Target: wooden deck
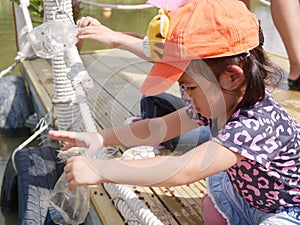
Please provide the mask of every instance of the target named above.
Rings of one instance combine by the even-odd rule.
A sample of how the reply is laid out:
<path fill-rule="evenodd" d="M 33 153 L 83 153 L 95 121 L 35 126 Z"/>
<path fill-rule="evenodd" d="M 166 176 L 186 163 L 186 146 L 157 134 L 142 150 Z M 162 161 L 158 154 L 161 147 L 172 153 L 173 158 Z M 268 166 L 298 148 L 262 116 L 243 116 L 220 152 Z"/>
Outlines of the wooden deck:
<path fill-rule="evenodd" d="M 142 96 L 139 91 L 139 87 L 142 83 L 148 71 L 151 67 L 151 64 L 140 59 L 130 53 L 119 50 L 104 50 L 90 54 L 82 54 L 82 59 L 90 75 L 94 80 L 94 87 L 88 94 L 88 98 L 90 109 L 97 124 L 99 129 L 113 126 L 123 124 L 126 118 L 140 115 L 140 109 L 139 102 Z M 172 188 L 158 188 L 132 187 L 132 189 L 138 196 L 164 224 L 195 224 L 199 225 L 203 224 L 200 213 L 199 202 L 201 198 L 206 192 L 204 181 L 200 181 L 193 184 Z M 39 116 L 42 116 L 51 109 L 51 99 L 54 89 L 52 83 L 52 72 L 50 64 L 47 60 L 39 59 L 22 62 L 23 73 L 29 82 L 32 95 L 36 104 L 35 108 Z M 107 194 L 101 184 L 97 187 L 91 187 L 91 199 L 95 210 L 102 224 L 112 225 L 124 224 L 124 220 L 116 210 L 111 199 Z M 178 96 L 177 88 L 173 87 L 168 91 Z"/>
<path fill-rule="evenodd" d="M 99 128 L 103 128 L 123 124 L 126 118 L 140 115 L 139 103 L 141 96 L 139 89 L 148 71 L 152 67 L 150 63 L 146 62 L 127 52 L 119 50 L 103 50 L 101 51 L 81 55 L 86 68 L 90 75 L 94 80 L 95 87 L 88 93 L 88 100 L 91 111 Z M 202 179 L 201 181 L 188 185 L 171 188 L 146 188 L 133 186 L 132 189 L 138 196 L 164 224 L 195 224 L 199 225 L 203 224 L 200 213 L 199 202 L 205 193 L 205 183 Z M 51 66 L 47 60 L 41 59 L 34 59 L 36 60 L 24 61 L 22 64 L 23 73 L 28 81 L 31 92 L 35 102 L 38 103 L 35 107 L 39 116 L 43 115 L 50 110 L 53 91 Z M 97 215 L 102 224 L 124 224 L 124 220 L 116 210 L 110 197 L 101 185 L 97 187 L 91 187 L 91 200 Z M 287 109 L 291 116 L 295 118 L 298 123 L 300 123 L 300 117 L 298 112 L 300 111 L 300 93 L 290 91 L 283 89 L 279 89 L 272 92 L 276 99 Z M 168 91 L 178 96 L 177 88 L 173 87 Z M 286 66 L 287 62 L 286 59 L 280 59 L 279 62 Z M 278 60 L 278 56 L 273 59 Z M 283 83 L 283 87 L 287 86 Z"/>

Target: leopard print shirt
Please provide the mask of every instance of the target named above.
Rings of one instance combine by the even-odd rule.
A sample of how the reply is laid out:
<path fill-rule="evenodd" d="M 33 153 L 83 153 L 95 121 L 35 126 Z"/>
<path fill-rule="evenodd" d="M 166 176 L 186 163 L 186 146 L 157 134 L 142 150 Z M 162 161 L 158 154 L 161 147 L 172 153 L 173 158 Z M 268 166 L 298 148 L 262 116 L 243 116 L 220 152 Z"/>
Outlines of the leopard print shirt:
<path fill-rule="evenodd" d="M 227 170 L 230 180 L 243 199 L 256 208 L 265 212 L 273 212 L 279 209 L 300 205 L 300 127 L 287 113 L 284 109 L 280 107 L 267 92 L 265 98 L 250 108 L 241 108 L 234 113 L 223 128 L 219 131 L 218 135 L 214 140 L 231 150 L 244 156 L 245 158 Z"/>
<path fill-rule="evenodd" d="M 236 111 L 222 128 L 218 131 L 217 136 L 212 139 L 233 151 L 240 154 L 245 158 L 227 170 L 230 179 L 234 187 L 246 202 L 258 209 L 265 212 L 273 212 L 279 209 L 292 207 L 300 204 L 300 126 L 289 116 L 285 110 L 276 103 L 269 93 L 266 93 L 265 98 L 250 108 L 242 108 Z M 206 125 L 211 125 L 211 121 L 203 117 L 194 110 L 191 101 L 185 98 L 184 89 L 180 88 L 183 101 L 185 102 L 187 113 L 194 122 L 201 126 Z"/>

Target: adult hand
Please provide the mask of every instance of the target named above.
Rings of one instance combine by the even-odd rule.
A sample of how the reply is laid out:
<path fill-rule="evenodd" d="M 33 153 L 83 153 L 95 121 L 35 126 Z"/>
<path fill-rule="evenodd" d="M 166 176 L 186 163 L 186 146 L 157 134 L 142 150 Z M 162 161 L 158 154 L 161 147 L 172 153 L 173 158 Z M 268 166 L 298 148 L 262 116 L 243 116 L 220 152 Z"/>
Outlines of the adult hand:
<path fill-rule="evenodd" d="M 145 35 L 138 34 L 133 32 L 120 32 L 114 31 L 107 27 L 101 24 L 97 19 L 90 17 L 83 17 L 77 22 L 78 30 L 78 36 L 79 41 L 76 45 L 81 49 L 84 40 L 90 40 L 95 41 L 107 46 L 115 48 L 116 47 L 133 53 L 142 58 L 146 60 L 152 60 L 144 54 L 143 47 L 143 38 Z"/>
<path fill-rule="evenodd" d="M 78 20 L 77 23 L 77 27 L 81 28 L 89 26 L 98 26 L 102 24 L 96 19 L 88 16 L 87 17 L 83 17 Z"/>
<path fill-rule="evenodd" d="M 103 146 L 103 139 L 101 135 L 97 132 L 78 132 L 62 131 L 58 131 L 50 130 L 48 134 L 52 139 L 67 142 L 67 144 L 60 150 L 64 151 L 69 149 L 73 147 L 81 147 L 88 148 L 90 151 L 95 152 Z"/>
<path fill-rule="evenodd" d="M 66 179 L 69 184 L 69 188 L 72 192 L 77 186 L 89 185 L 92 185 L 100 183 L 104 181 L 103 177 L 93 168 L 93 163 L 98 163 L 100 162 L 96 162 L 96 159 L 86 158 L 83 156 L 75 156 L 66 161 L 68 162 L 64 168 L 64 171 L 66 175 Z"/>
<path fill-rule="evenodd" d="M 114 31 L 103 25 L 96 19 L 91 17 L 82 17 L 77 23 L 78 29 L 79 27 L 78 33 L 78 37 L 79 41 L 86 40 L 91 40 L 96 41 L 107 46 L 113 47 L 117 47 L 118 45 L 119 32 Z"/>

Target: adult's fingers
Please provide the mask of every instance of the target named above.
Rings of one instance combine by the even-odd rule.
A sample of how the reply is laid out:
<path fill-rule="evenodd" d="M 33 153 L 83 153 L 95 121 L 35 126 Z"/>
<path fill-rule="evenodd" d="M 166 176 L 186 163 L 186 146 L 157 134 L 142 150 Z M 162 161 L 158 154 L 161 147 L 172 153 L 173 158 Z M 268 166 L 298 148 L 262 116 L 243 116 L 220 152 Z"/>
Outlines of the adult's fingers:
<path fill-rule="evenodd" d="M 97 19 L 87 16 L 88 17 L 83 17 L 77 21 L 77 26 L 80 27 L 92 26 L 96 26 L 101 24 Z"/>
<path fill-rule="evenodd" d="M 80 27 L 84 27 L 89 25 L 90 21 L 88 17 L 84 17 L 80 18 L 77 22 L 77 26 Z"/>
<path fill-rule="evenodd" d="M 83 27 L 78 30 L 78 34 L 79 36 L 81 35 L 85 35 L 94 34 L 98 33 L 96 29 L 94 28 L 96 27 Z"/>

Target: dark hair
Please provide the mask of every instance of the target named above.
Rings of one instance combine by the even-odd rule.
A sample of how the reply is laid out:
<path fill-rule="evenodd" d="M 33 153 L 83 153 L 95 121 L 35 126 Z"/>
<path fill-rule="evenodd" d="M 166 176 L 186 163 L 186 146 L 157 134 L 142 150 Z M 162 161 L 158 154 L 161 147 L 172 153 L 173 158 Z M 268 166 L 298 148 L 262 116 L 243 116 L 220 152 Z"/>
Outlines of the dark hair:
<path fill-rule="evenodd" d="M 257 102 L 263 99 L 265 95 L 266 86 L 270 86 L 274 88 L 279 85 L 283 77 L 283 73 L 282 69 L 274 65 L 268 58 L 261 44 L 255 48 L 249 51 L 249 53 L 243 53 L 238 55 L 225 57 L 216 58 L 208 59 L 202 59 L 210 68 L 218 80 L 223 72 L 231 65 L 236 65 L 240 66 L 243 70 L 245 75 L 245 79 L 246 87 L 245 94 L 242 100 L 237 107 L 248 107 L 252 106 Z"/>

